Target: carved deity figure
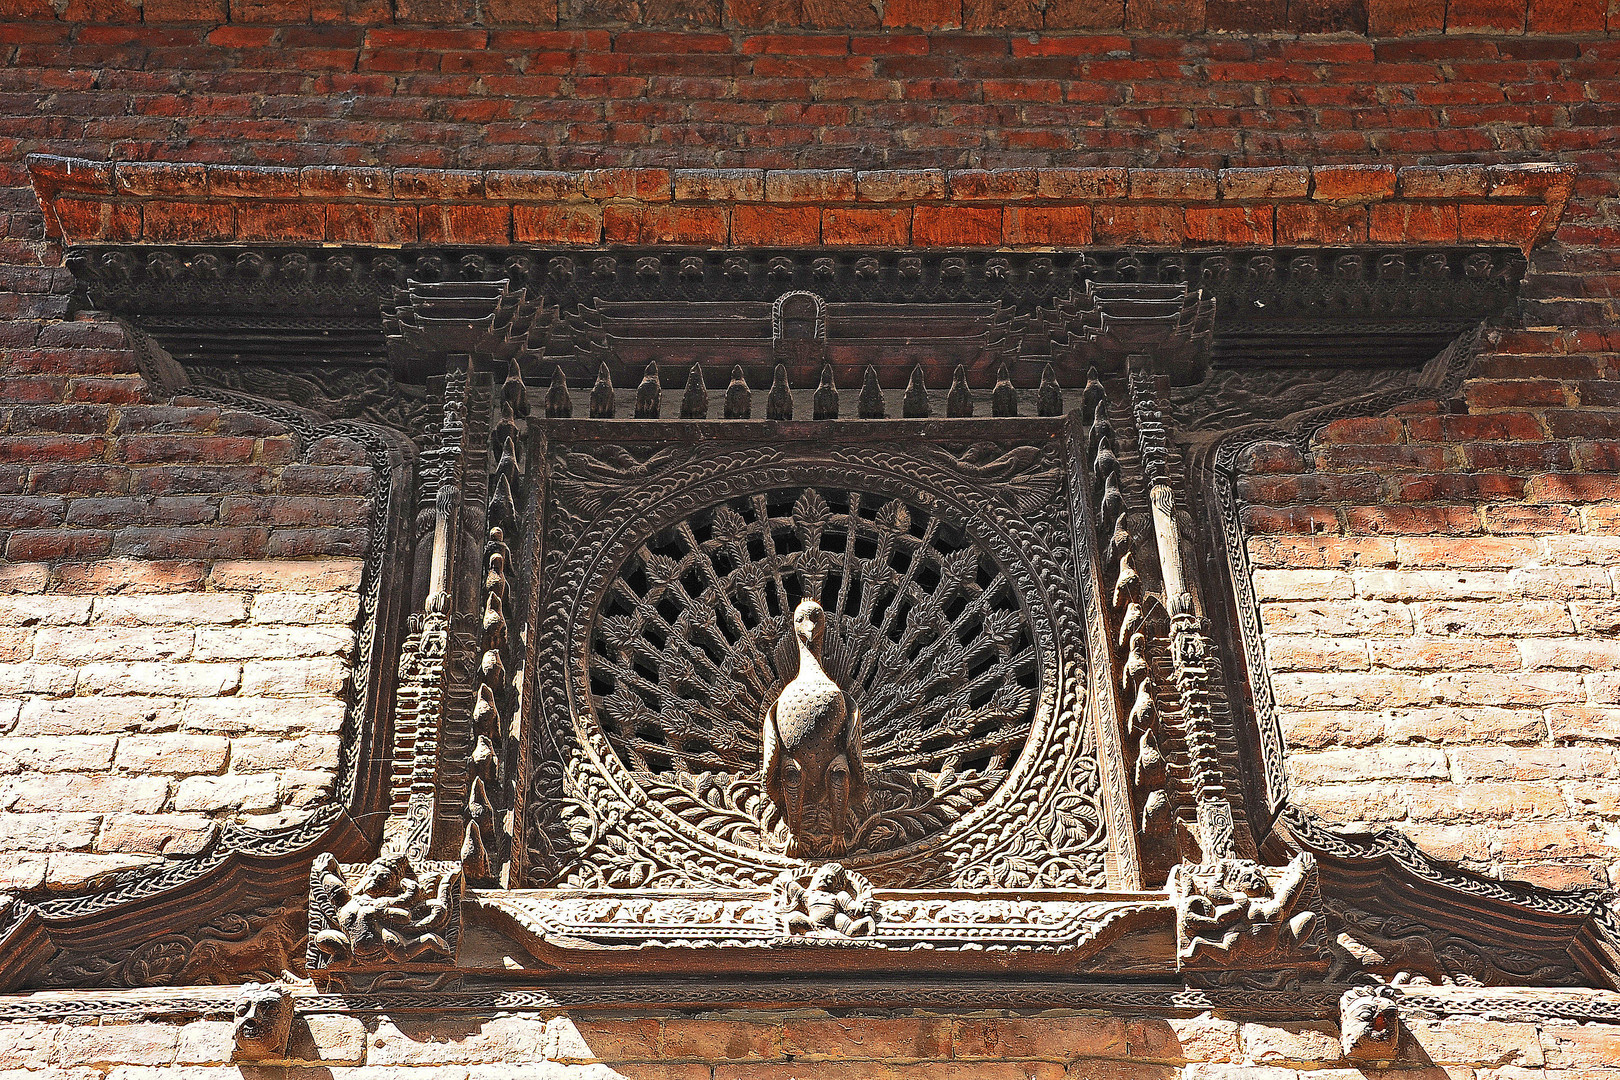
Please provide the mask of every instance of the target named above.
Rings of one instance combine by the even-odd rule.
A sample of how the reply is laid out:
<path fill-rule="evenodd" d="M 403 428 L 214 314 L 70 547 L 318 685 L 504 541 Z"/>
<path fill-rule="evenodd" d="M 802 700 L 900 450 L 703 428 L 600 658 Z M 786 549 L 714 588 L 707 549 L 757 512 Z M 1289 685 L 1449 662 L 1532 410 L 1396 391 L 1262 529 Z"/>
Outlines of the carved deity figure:
<path fill-rule="evenodd" d="M 837 863 L 827 863 L 814 870 L 807 887 L 790 878 L 782 882 L 779 903 L 784 913 L 786 929 L 789 933 L 822 936 L 859 937 L 871 935 L 875 929 L 874 908 L 870 886 Z"/>
<path fill-rule="evenodd" d="M 845 850 L 852 808 L 865 797 L 866 785 L 860 753 L 861 729 L 859 712 L 851 698 L 826 674 L 821 661 L 826 617 L 820 603 L 806 599 L 795 608 L 793 626 L 799 653 L 799 674 L 785 685 L 764 716 L 762 740 L 764 751 L 763 780 L 766 791 L 781 813 L 790 835 L 788 855 L 839 855 Z"/>
<path fill-rule="evenodd" d="M 331 913 L 330 925 L 314 934 L 313 947 L 336 963 L 372 963 L 448 959 L 452 949 L 443 934 L 449 923 L 453 875 L 441 875 L 436 892 L 427 892 L 403 855 L 383 856 L 371 863 L 351 888 L 334 859 L 326 855 L 323 862 L 317 862 L 312 888 L 321 907 Z"/>
<path fill-rule="evenodd" d="M 1302 906 L 1313 891 L 1314 860 L 1303 854 L 1295 858 L 1273 882 L 1262 867 L 1248 860 L 1228 859 L 1209 867 L 1177 867 L 1175 882 L 1180 960 L 1189 964 L 1226 966 L 1238 961 L 1273 962 L 1284 960 L 1303 946 L 1318 921 L 1317 913 Z"/>
<path fill-rule="evenodd" d="M 293 1000 L 286 986 L 279 983 L 248 983 L 243 986 L 235 1011 L 233 1034 L 236 1058 L 244 1060 L 266 1060 L 283 1058 L 286 1054 L 294 1013 Z"/>
<path fill-rule="evenodd" d="M 1389 1061 L 1395 1058 L 1399 1049 L 1400 1023 L 1396 991 L 1389 985 L 1370 985 L 1350 988 L 1340 997 L 1341 1046 L 1345 1057 L 1353 1061 Z"/>

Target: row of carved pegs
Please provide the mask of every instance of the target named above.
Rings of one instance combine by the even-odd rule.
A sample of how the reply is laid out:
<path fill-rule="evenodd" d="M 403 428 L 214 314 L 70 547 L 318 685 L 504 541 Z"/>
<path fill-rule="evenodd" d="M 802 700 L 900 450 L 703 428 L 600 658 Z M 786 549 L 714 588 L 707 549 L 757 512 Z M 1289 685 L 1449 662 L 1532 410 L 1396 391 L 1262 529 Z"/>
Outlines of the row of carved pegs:
<path fill-rule="evenodd" d="M 1147 608 L 1157 602 L 1146 596 L 1135 568 L 1114 432 L 1108 414 L 1108 399 L 1095 371 L 1091 371 L 1082 401 L 1082 412 L 1088 422 L 1088 445 L 1099 539 L 1110 605 L 1119 621 L 1117 645 L 1127 651 L 1120 675 L 1122 693 L 1129 704 L 1126 722 L 1127 736 L 1133 741 L 1132 782 L 1141 804 L 1141 827 L 1146 838 L 1161 845 L 1169 841 L 1172 827 L 1170 800 L 1165 789 L 1168 776 L 1165 760 L 1158 741 L 1159 720 L 1156 683 L 1148 655 L 1146 634 Z"/>
<path fill-rule="evenodd" d="M 497 818 L 503 809 L 506 786 L 504 746 L 507 738 L 508 718 L 517 711 L 512 634 L 507 615 L 512 555 L 507 536 L 517 536 L 519 513 L 513 491 L 521 488 L 525 469 L 522 452 L 528 407 L 526 390 L 515 364 L 501 388 L 498 417 L 490 438 L 496 464 L 489 474 L 487 537 L 483 558 L 482 588 L 484 596 L 480 639 L 479 684 L 472 719 L 475 744 L 470 763 L 467 809 L 468 822 L 461 856 L 469 878 L 480 881 L 496 879 L 506 855 Z"/>
<path fill-rule="evenodd" d="M 721 399 L 723 419 L 751 419 L 754 393 L 740 366 L 735 366 Z M 707 419 L 712 399 L 700 366 L 692 364 L 680 401 L 680 419 Z M 663 387 L 656 363 L 651 363 L 636 389 L 634 419 L 660 419 Z M 794 404 L 785 365 L 777 364 L 765 401 L 765 420 L 793 420 Z M 831 365 L 823 367 L 812 398 L 812 419 L 823 420 L 839 419 L 841 396 Z M 857 399 L 855 416 L 860 419 L 886 419 L 887 403 L 874 367 L 867 366 Z M 617 412 L 616 394 L 608 364 L 602 363 L 589 395 L 588 408 L 591 419 L 613 419 Z M 976 416 L 976 404 L 964 366 L 957 366 L 946 394 L 945 417 L 964 418 Z M 998 367 L 996 382 L 990 394 L 990 415 L 996 417 L 1019 416 L 1020 392 L 1012 383 L 1006 364 Z M 903 418 L 925 418 L 932 415 L 932 404 L 920 364 L 912 372 L 901 401 Z M 1063 412 L 1063 395 L 1051 364 L 1046 365 L 1035 393 L 1035 415 L 1056 416 Z M 572 417 L 573 403 L 564 373 L 560 367 L 555 372 L 546 397 L 546 416 L 556 418 Z"/>

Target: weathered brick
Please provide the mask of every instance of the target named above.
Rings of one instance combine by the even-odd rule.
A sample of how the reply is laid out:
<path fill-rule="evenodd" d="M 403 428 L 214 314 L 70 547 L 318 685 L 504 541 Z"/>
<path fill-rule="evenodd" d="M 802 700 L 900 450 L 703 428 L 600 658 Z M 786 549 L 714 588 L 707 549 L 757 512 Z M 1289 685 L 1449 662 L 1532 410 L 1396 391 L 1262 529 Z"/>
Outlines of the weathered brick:
<path fill-rule="evenodd" d="M 113 627 L 50 627 L 41 629 L 36 636 L 35 659 L 79 663 L 117 658 L 133 661 L 150 660 L 173 660 L 187 657 L 192 651 L 193 631 L 179 628 L 159 630 Z"/>
<path fill-rule="evenodd" d="M 222 560 L 214 563 L 208 574 L 208 582 L 214 588 L 226 590 L 308 592 L 320 592 L 358 588 L 362 565 L 359 559 L 322 559 L 318 560 Z"/>
<path fill-rule="evenodd" d="M 280 803 L 279 789 L 273 773 L 218 776 L 192 776 L 181 780 L 174 791 L 173 806 L 175 810 L 212 812 L 227 811 L 259 812 L 275 809 Z"/>
<path fill-rule="evenodd" d="M 183 725 L 185 731 L 232 736 L 249 736 L 282 733 L 294 735 L 338 731 L 343 723 L 344 703 L 340 700 L 312 700 L 308 698 L 199 697 L 184 702 Z"/>
<path fill-rule="evenodd" d="M 61 773 L 57 774 L 35 774 L 6 780 L 0 784 L 0 798 L 11 810 L 26 812 L 56 811 L 77 812 L 119 811 L 126 812 L 154 812 L 162 809 L 168 796 L 168 783 L 164 778 Z"/>
<path fill-rule="evenodd" d="M 98 695 L 56 699 L 36 698 L 23 703 L 18 713 L 13 733 L 20 736 L 67 736 L 82 733 L 121 733 L 172 730 L 180 723 L 181 705 L 177 699 L 153 697 L 106 697 Z"/>
<path fill-rule="evenodd" d="M 1301 636 L 1269 637 L 1266 643 L 1267 657 L 1273 671 L 1334 671 L 1367 670 L 1370 665 L 1366 643 L 1356 640 Z M 1512 657 L 1517 662 L 1517 653 Z"/>
<path fill-rule="evenodd" d="M 286 770 L 336 769 L 338 765 L 338 740 L 336 734 L 308 735 L 297 739 L 275 738 L 239 738 L 230 743 L 231 769 L 236 772 L 247 773 Z"/>
<path fill-rule="evenodd" d="M 1425 709 L 1404 709 L 1391 712 L 1385 721 L 1384 734 L 1390 742 L 1423 742 L 1439 744 L 1498 743 L 1526 743 L 1543 741 L 1545 725 L 1540 708 L 1502 708 L 1487 706 L 1453 706 Z"/>
<path fill-rule="evenodd" d="M 64 1028 L 58 1036 L 57 1049 L 59 1060 L 79 1064 L 134 1065 L 169 1065 L 174 1059 L 178 1048 L 179 1028 L 172 1024 L 119 1024 L 73 1025 Z"/>
<path fill-rule="evenodd" d="M 111 767 L 117 740 L 111 736 L 62 734 L 44 738 L 0 738 L 0 773 L 13 774 L 23 772 L 91 772 L 106 771 Z"/>
<path fill-rule="evenodd" d="M 1390 780 L 1447 779 L 1450 774 L 1445 754 L 1436 749 L 1397 747 L 1370 747 L 1294 754 L 1290 758 L 1288 765 L 1290 775 L 1297 783 L 1326 783 L 1385 779 Z"/>
<path fill-rule="evenodd" d="M 239 685 L 242 670 L 237 664 L 196 663 L 109 662 L 86 664 L 79 668 L 77 684 L 81 693 L 118 695 L 125 694 L 176 697 L 214 697 L 230 692 Z"/>
<path fill-rule="evenodd" d="M 94 846 L 97 851 L 112 853 L 152 853 L 170 856 L 185 856 L 202 850 L 218 828 L 209 817 L 198 814 L 135 814 L 113 813 L 105 816 Z"/>
<path fill-rule="evenodd" d="M 198 661 L 291 659 L 327 655 L 348 655 L 354 647 L 354 634 L 348 628 L 259 625 L 230 628 L 202 627 L 197 632 L 194 656 Z"/>
<path fill-rule="evenodd" d="M 1323 1022 L 1300 1023 L 1247 1023 L 1242 1026 L 1242 1045 L 1247 1059 L 1261 1065 L 1296 1063 L 1311 1065 L 1332 1064 L 1344 1060 L 1335 1025 Z"/>
<path fill-rule="evenodd" d="M 782 1050 L 796 1060 L 922 1060 L 947 1058 L 951 1054 L 952 1024 L 945 1018 L 911 1017 L 858 1017 L 845 1019 L 788 1019 L 783 1027 Z"/>
<path fill-rule="evenodd" d="M 136 626 L 190 624 L 225 624 L 241 622 L 246 618 L 248 597 L 224 593 L 183 593 L 179 594 L 99 597 L 94 600 L 94 614 L 90 621 L 97 625 Z"/>
<path fill-rule="evenodd" d="M 1390 635 L 1412 633 L 1414 615 L 1406 604 L 1348 600 L 1313 603 L 1268 603 L 1261 607 L 1262 619 L 1269 633 L 1316 634 L 1343 636 L 1366 634 Z"/>
<path fill-rule="evenodd" d="M 1369 643 L 1372 666 L 1399 669 L 1438 670 L 1453 670 L 1475 668 L 1516 668 L 1520 666 L 1520 654 L 1512 642 L 1495 639 L 1439 639 L 1418 637 L 1385 641 L 1377 639 Z"/>
<path fill-rule="evenodd" d="M 228 739 L 210 736 L 172 735 L 129 736 L 119 739 L 115 761 L 119 769 L 134 774 L 208 774 L 222 772 L 230 755 L 231 745 Z"/>
<path fill-rule="evenodd" d="M 436 1033 L 418 1033 L 404 1030 L 388 1019 L 381 1020 L 368 1040 L 367 1061 L 369 1065 L 398 1066 L 502 1062 L 539 1054 L 546 1042 L 546 1022 L 542 1018 L 526 1016 L 505 1016 L 478 1021 L 471 1030 L 457 1033 L 457 1038 L 447 1040 Z"/>
<path fill-rule="evenodd" d="M 1456 784 L 1448 783 L 1406 786 L 1403 790 L 1404 801 L 1413 820 L 1455 823 L 1495 820 L 1543 819 L 1563 815 L 1567 810 L 1565 801 L 1555 786 L 1542 783 L 1479 782 Z"/>
<path fill-rule="evenodd" d="M 1486 636 L 1532 634 L 1557 634 L 1574 632 L 1574 622 L 1566 605 L 1550 601 L 1512 602 L 1486 602 L 1426 603 L 1420 607 L 1418 617 L 1420 628 L 1428 634 Z"/>
<path fill-rule="evenodd" d="M 1617 775 L 1615 754 L 1611 749 L 1590 747 L 1465 747 L 1450 751 L 1451 758 L 1460 776 L 1472 780 L 1525 781 L 1559 779 L 1611 778 Z"/>

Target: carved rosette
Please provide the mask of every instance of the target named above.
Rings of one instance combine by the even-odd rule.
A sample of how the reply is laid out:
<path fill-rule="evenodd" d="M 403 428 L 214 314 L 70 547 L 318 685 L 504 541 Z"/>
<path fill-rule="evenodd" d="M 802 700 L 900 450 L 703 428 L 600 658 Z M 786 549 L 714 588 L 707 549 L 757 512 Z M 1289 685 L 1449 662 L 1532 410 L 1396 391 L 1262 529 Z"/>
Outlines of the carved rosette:
<path fill-rule="evenodd" d="M 875 445 L 830 452 L 747 445 L 721 453 L 575 446 L 551 460 L 552 508 L 537 647 L 540 705 L 537 758 L 553 747 L 562 759 L 562 814 L 531 814 L 529 845 L 538 858 L 529 880 L 581 887 L 760 886 L 794 866 L 758 786 L 757 718 L 791 672 L 785 617 L 800 598 L 816 594 L 829 609 L 827 669 L 861 706 L 872 789 L 895 801 L 867 808 L 865 832 L 843 861 L 875 882 L 911 887 L 1094 886 L 1104 883 L 1105 834 L 1083 691 L 1086 659 L 1073 579 L 1063 475 L 1055 441 L 997 452 Z M 541 808 L 551 791 L 531 788 L 530 807 Z"/>

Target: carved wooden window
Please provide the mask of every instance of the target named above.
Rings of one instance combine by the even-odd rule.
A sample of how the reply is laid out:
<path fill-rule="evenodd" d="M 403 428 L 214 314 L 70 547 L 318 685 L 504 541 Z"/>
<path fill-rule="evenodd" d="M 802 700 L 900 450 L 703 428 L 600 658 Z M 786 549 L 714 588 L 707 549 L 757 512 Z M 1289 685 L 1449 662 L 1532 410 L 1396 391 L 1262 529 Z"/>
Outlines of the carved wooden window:
<path fill-rule="evenodd" d="M 742 972 L 799 970 L 804 944 L 860 945 L 837 960 L 847 970 L 1165 975 L 1219 985 L 1287 985 L 1337 964 L 1328 932 L 1401 905 L 1382 866 L 1509 908 L 1530 902 L 1432 865 L 1399 841 L 1348 842 L 1290 810 L 1238 516 L 1235 460 L 1255 440 L 1307 441 L 1324 422 L 1457 388 L 1481 323 L 1513 298 L 1523 258 L 1504 250 L 1141 252 L 245 251 L 74 252 L 88 295 L 157 337 L 201 394 L 256 394 L 406 432 L 418 448 L 414 515 L 395 551 L 412 612 L 369 744 L 389 857 L 368 872 L 316 864 L 311 965 L 325 979 L 359 987 L 409 971 L 644 973 L 655 956 Z M 356 897 L 406 888 L 445 932 L 420 930 L 408 955 L 359 954 L 341 926 Z M 1603 968 L 1590 915 L 1571 902 L 1547 945 L 1572 981 Z M 1312 853 L 1336 882 L 1320 896 Z"/>

